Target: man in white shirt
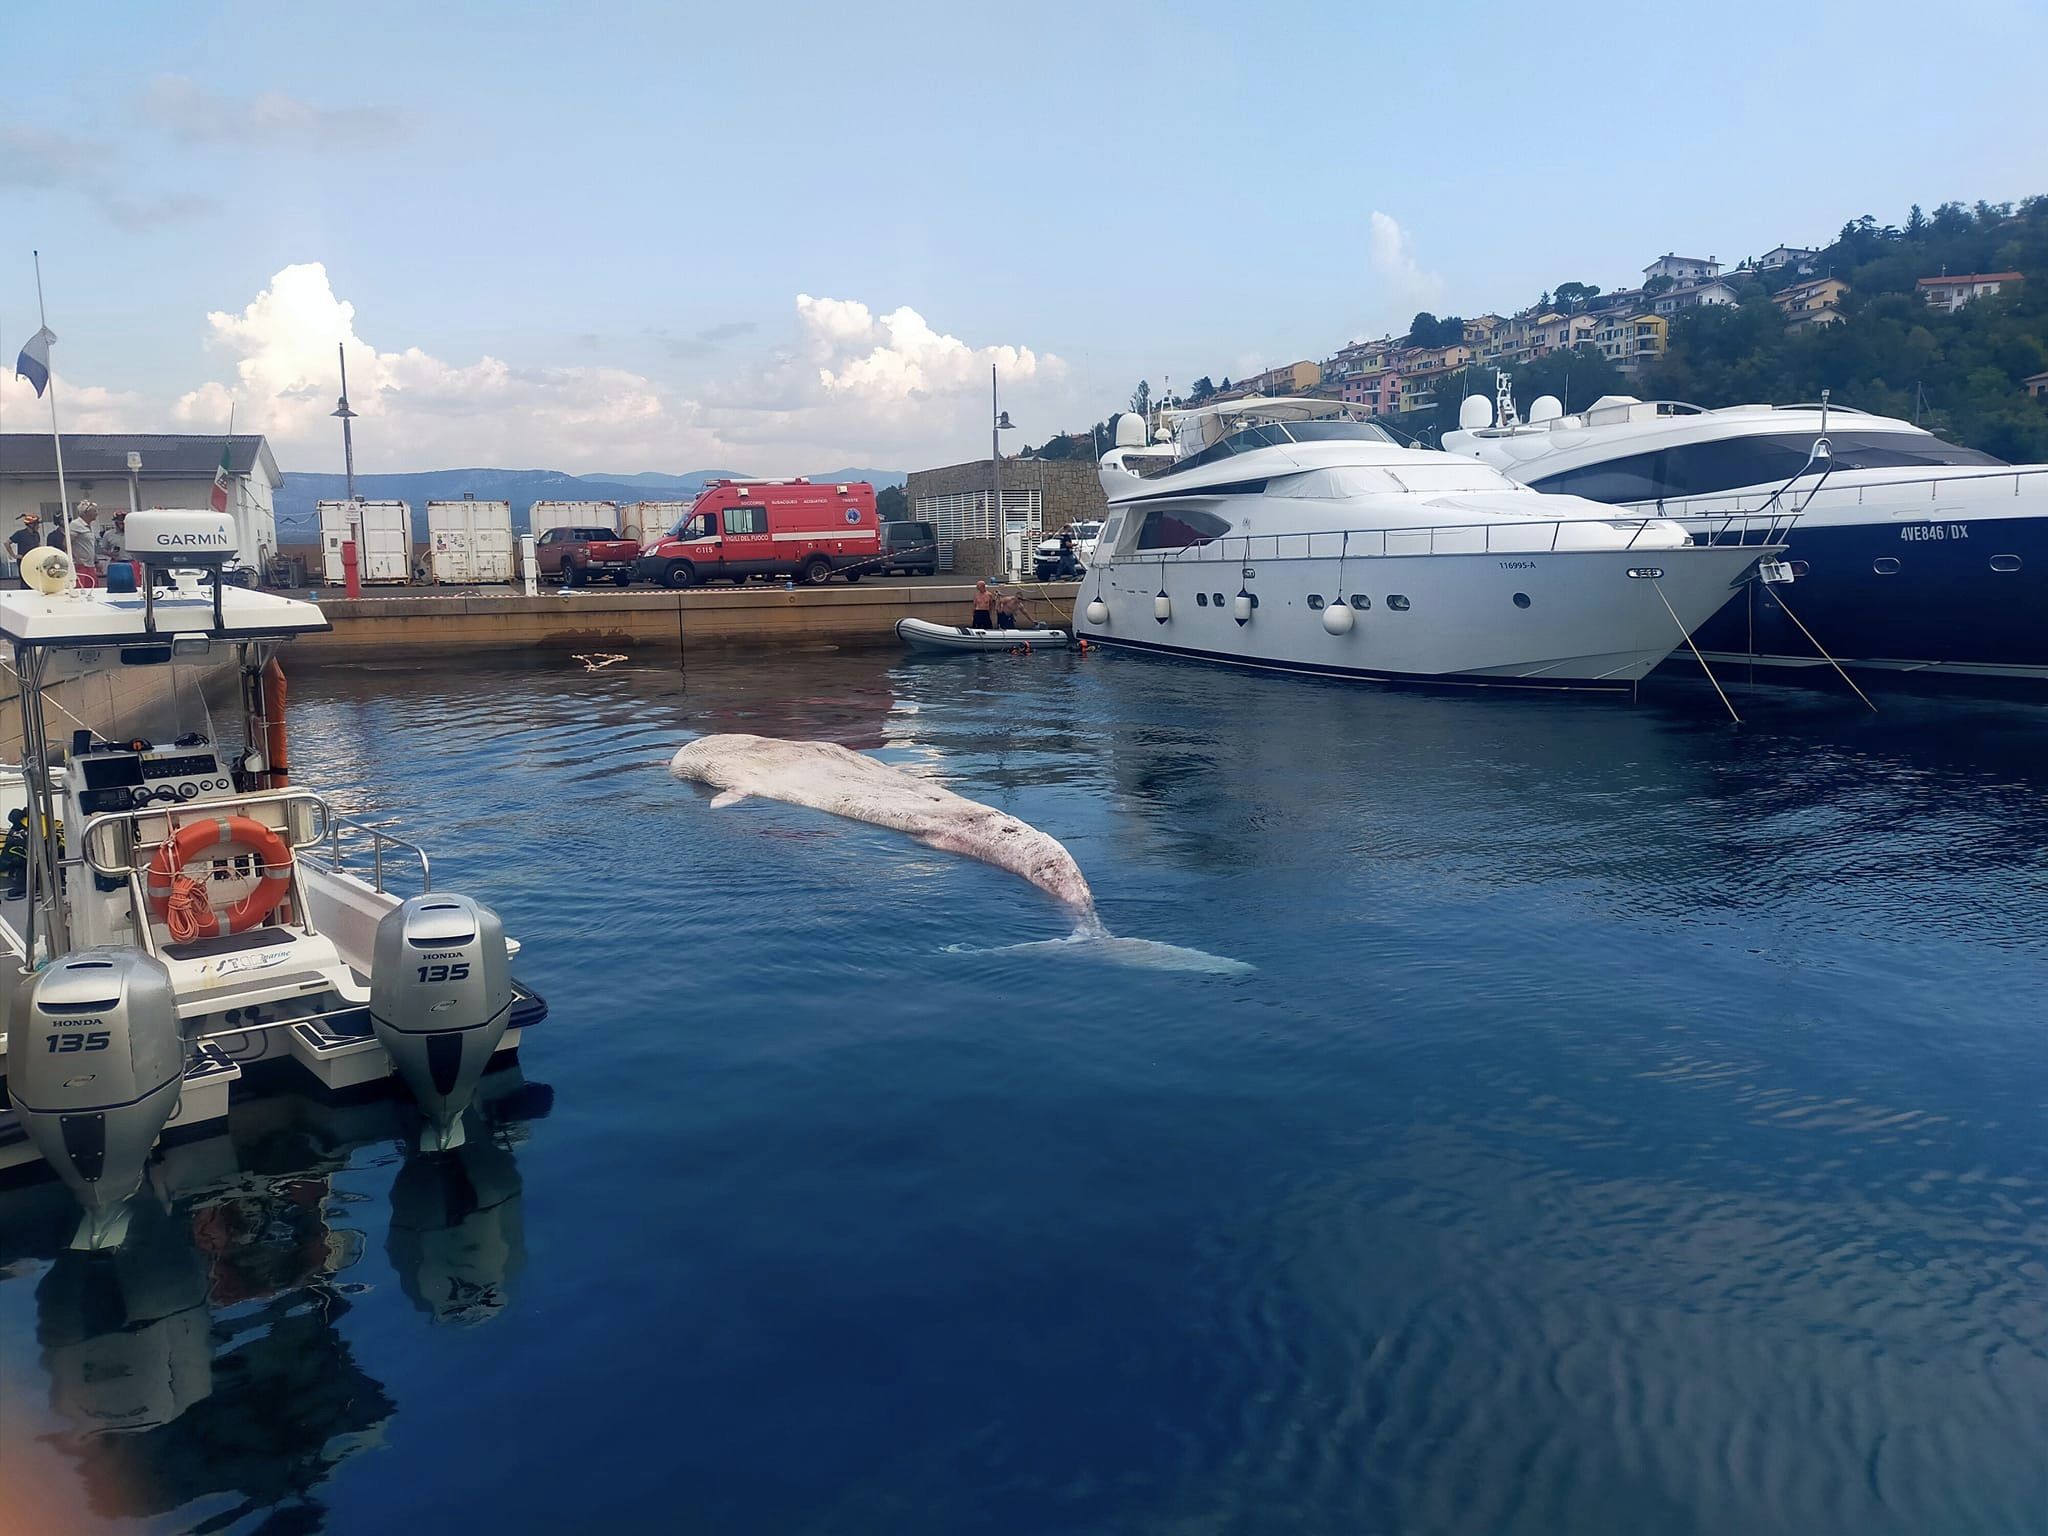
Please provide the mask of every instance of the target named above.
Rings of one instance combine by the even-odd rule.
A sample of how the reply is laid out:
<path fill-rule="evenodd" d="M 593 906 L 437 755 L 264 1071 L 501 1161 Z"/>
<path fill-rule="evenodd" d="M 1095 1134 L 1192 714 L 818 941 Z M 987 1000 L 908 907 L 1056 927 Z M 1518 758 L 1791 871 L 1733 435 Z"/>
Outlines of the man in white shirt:
<path fill-rule="evenodd" d="M 74 505 L 72 521 L 69 525 L 70 551 L 74 565 L 81 577 L 80 585 L 93 585 L 87 578 L 96 575 L 98 558 L 95 524 L 98 512 L 96 504 L 90 501 L 82 501 Z"/>

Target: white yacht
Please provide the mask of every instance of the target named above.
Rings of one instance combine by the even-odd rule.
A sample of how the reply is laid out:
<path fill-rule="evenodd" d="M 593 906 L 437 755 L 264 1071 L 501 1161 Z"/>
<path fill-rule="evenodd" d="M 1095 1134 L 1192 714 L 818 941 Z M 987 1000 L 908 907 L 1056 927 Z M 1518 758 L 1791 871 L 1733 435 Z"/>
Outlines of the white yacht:
<path fill-rule="evenodd" d="M 1827 404 L 1703 408 L 1679 402 L 1608 396 L 1569 416 L 1553 396 L 1536 400 L 1523 422 L 1504 388 L 1498 405 L 1477 397 L 1467 400 L 1464 429 L 1444 435 L 1445 449 L 1475 458 L 1534 488 L 1679 521 L 1699 540 L 1738 539 L 1794 516 L 1786 559 L 1798 582 L 1787 591 L 1754 583 L 1694 635 L 1709 658 L 1798 671 L 1842 665 L 1887 671 L 2048 680 L 2048 465 L 2008 466 L 1988 454 L 1953 445 L 1909 423 Z"/>
<path fill-rule="evenodd" d="M 1482 463 L 1400 446 L 1380 428 L 1348 419 L 1341 401 L 1254 398 L 1164 414 L 1164 443 L 1145 443 L 1142 418 L 1125 416 L 1099 470 L 1110 508 L 1076 603 L 1073 631 L 1085 641 L 1265 668 L 1363 679 L 1586 689 L 1629 689 L 1733 596 L 1782 547 L 1778 529 L 1756 528 L 1721 546 L 1696 545 L 1676 522 L 1537 495 Z"/>
<path fill-rule="evenodd" d="M 0 905 L 0 1175 L 47 1163 L 86 1208 L 76 1247 L 117 1247 L 158 1142 L 214 1132 L 244 1074 L 275 1066 L 337 1092 L 401 1078 L 424 1112 L 421 1148 L 440 1153 L 462 1146 L 462 1117 L 487 1067 L 508 1057 L 547 1007 L 509 975 L 513 944 L 492 912 L 468 897 L 433 890 L 426 855 L 417 846 L 347 818 L 321 794 L 290 780 L 278 644 L 329 626 L 318 605 L 233 586 L 220 573 L 235 544 L 227 517 L 211 512 L 149 511 L 128 519 L 128 561 L 111 565 L 106 588 L 81 590 L 62 550 L 37 549 L 22 563 L 26 589 L 0 592 L 0 629 L 19 688 L 21 766 L 0 772 L 0 812 L 11 824 Z M 62 752 L 48 738 L 44 689 L 70 675 L 109 675 L 116 698 L 142 669 L 192 680 L 233 660 L 243 718 L 235 741 L 188 729 L 164 740 L 110 739 L 80 728 Z M 401 861 L 415 861 L 408 898 L 386 886 Z M 185 723 L 206 713 L 195 697 Z"/>

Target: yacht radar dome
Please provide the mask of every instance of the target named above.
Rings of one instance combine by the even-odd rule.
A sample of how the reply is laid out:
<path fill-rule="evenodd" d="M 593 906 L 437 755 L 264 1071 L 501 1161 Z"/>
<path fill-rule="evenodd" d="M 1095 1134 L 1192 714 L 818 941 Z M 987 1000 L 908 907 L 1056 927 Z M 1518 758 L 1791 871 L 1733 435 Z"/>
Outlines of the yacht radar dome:
<path fill-rule="evenodd" d="M 1494 414 L 1492 402 L 1482 395 L 1467 395 L 1461 403 L 1458 418 L 1459 428 L 1468 431 L 1481 430 L 1492 427 Z"/>
<path fill-rule="evenodd" d="M 1143 417 L 1131 412 L 1124 412 L 1117 416 L 1113 430 L 1114 446 L 1118 448 L 1138 448 L 1146 445 L 1146 424 Z"/>
<path fill-rule="evenodd" d="M 1547 394 L 1538 397 L 1530 406 L 1528 420 L 1531 425 L 1540 425 L 1559 419 L 1564 414 L 1562 402 L 1557 396 Z"/>

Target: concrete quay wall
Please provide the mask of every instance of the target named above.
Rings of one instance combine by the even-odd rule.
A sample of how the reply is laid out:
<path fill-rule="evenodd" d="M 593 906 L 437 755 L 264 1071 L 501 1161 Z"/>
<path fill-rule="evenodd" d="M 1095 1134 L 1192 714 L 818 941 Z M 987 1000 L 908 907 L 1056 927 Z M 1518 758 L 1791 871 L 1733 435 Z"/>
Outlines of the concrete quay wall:
<path fill-rule="evenodd" d="M 972 584 L 781 588 L 765 586 L 668 591 L 577 589 L 569 595 L 438 596 L 321 600 L 334 630 L 296 639 L 284 654 L 287 667 L 396 654 L 477 654 L 533 649 L 615 652 L 669 651 L 679 655 L 694 647 L 894 645 L 896 621 L 912 616 L 950 625 L 967 621 Z M 1032 585 L 1024 588 L 1030 612 L 1064 627 L 1072 612 L 1074 584 Z"/>

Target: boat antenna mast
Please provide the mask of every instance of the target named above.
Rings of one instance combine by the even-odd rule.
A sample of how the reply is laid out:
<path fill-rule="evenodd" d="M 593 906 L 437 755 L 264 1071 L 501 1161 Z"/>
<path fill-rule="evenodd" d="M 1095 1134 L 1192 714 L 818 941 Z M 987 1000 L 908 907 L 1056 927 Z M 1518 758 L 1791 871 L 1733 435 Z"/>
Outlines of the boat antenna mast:
<path fill-rule="evenodd" d="M 1512 374 L 1506 369 L 1496 369 L 1496 397 L 1495 408 L 1496 426 L 1505 429 L 1512 429 L 1520 424 L 1514 401 Z"/>

